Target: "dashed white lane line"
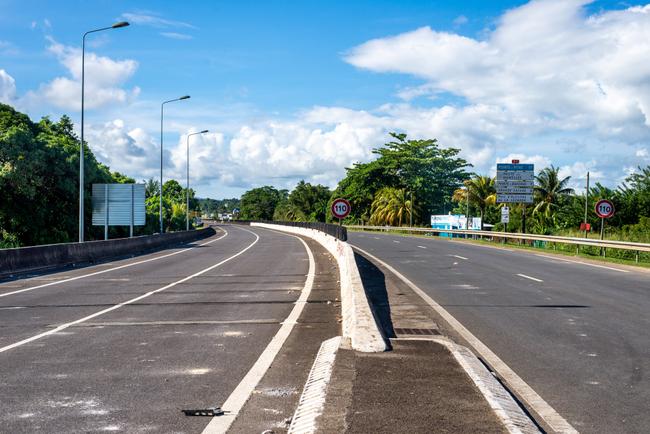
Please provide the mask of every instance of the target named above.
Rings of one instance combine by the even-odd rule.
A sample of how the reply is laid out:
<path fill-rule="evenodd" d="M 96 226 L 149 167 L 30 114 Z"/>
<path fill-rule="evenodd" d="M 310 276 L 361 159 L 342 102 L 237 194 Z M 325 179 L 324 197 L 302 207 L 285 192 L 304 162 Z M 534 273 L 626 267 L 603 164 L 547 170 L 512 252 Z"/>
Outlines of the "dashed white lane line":
<path fill-rule="evenodd" d="M 203 274 L 239 256 L 247 251 L 255 245 L 259 241 L 259 236 L 253 232 L 240 228 L 253 234 L 257 238 L 252 243 L 242 250 L 235 254 L 217 263 L 198 272 L 177 281 L 164 286 L 160 288 L 146 293 L 134 298 L 74 321 L 60 325 L 53 329 L 0 348 L 0 353 L 4 352 L 37 340 L 55 333 L 60 332 L 68 328 L 118 309 L 124 306 L 131 304 L 155 294 L 178 285 Z"/>
<path fill-rule="evenodd" d="M 290 314 L 283 322 L 280 328 L 258 359 L 221 407 L 227 414 L 217 418 L 213 418 L 203 431 L 202 434 L 226 433 L 259 382 L 263 377 L 285 342 L 301 314 L 311 292 L 315 276 L 315 263 L 313 254 L 305 241 L 295 235 L 283 234 L 299 239 L 306 249 L 309 260 L 309 269 L 304 287 Z"/>
<path fill-rule="evenodd" d="M 469 258 L 458 255 L 450 255 L 450 256 L 460 259 L 465 260 L 469 260 L 467 259 Z"/>
<path fill-rule="evenodd" d="M 418 245 L 417 247 L 422 249 L 426 249 L 426 247 L 424 246 Z"/>
<path fill-rule="evenodd" d="M 523 274 L 518 273 L 517 276 L 531 280 L 537 282 L 543 282 L 543 280 L 533 277 Z"/>
<path fill-rule="evenodd" d="M 401 242 L 397 240 L 393 240 L 394 243 L 399 243 Z"/>
<path fill-rule="evenodd" d="M 589 263 L 580 261 L 561 258 L 559 257 L 540 254 L 535 254 L 535 256 L 564 262 L 589 266 L 599 268 L 615 271 L 623 273 L 629 273 L 629 270 L 625 270 L 621 269 L 602 265 L 594 264 Z"/>
<path fill-rule="evenodd" d="M 385 262 L 368 252 L 354 245 L 355 249 L 383 266 L 395 275 L 407 285 L 438 313 L 451 327 L 455 329 L 498 375 L 517 396 L 522 401 L 542 419 L 556 432 L 569 433 L 577 433 L 579 432 L 551 406 L 488 347 L 473 334 L 445 309 L 436 302 L 420 288 L 394 268 Z"/>
<path fill-rule="evenodd" d="M 173 256 L 193 249 L 197 247 L 208 245 L 227 236 L 228 232 L 223 228 L 224 235 L 200 245 L 184 249 L 168 254 L 119 266 L 91 273 L 60 280 L 54 281 L 48 283 L 0 294 L 0 298 L 37 289 L 77 280 L 102 274 L 117 270 L 142 264 Z"/>

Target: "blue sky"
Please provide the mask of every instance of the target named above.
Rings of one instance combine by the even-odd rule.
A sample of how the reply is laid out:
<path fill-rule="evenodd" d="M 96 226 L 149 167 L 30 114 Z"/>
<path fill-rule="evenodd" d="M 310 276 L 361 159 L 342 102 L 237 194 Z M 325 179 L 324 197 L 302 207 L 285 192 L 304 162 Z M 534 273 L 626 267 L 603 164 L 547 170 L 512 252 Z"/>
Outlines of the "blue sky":
<path fill-rule="evenodd" d="M 548 164 L 559 166 L 579 185 L 587 169 L 604 184 L 615 185 L 638 165 L 649 164 L 650 69 L 647 65 L 650 7 L 611 1 L 545 0 L 530 3 L 518 1 L 265 1 L 211 2 L 73 1 L 47 2 L 0 0 L 0 99 L 37 118 L 47 114 L 55 118 L 65 113 L 78 120 L 78 67 L 82 32 L 126 19 L 131 27 L 91 35 L 87 47 L 87 139 L 100 160 L 138 179 L 156 175 L 159 147 L 159 102 L 188 93 L 192 100 L 166 105 L 165 175 L 183 180 L 185 133 L 208 128 L 212 132 L 204 137 L 192 136 L 192 181 L 200 195 L 214 197 L 237 195 L 249 188 L 267 184 L 289 189 L 301 178 L 334 186 L 351 163 L 371 159 L 370 150 L 384 142 L 388 131 L 399 130 L 416 137 L 437 137 L 443 146 L 458 146 L 479 173 L 491 173 L 496 162 L 516 156 L 535 163 L 539 169 Z"/>

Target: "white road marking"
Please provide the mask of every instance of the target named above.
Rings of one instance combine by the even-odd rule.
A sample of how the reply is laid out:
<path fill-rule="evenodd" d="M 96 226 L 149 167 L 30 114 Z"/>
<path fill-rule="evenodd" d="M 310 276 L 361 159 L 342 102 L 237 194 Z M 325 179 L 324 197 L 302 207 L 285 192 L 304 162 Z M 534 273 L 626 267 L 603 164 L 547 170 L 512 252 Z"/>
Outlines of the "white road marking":
<path fill-rule="evenodd" d="M 567 259 L 554 256 L 545 255 L 541 254 L 534 254 L 536 256 L 569 263 L 578 264 L 615 271 L 623 273 L 628 273 L 631 271 L 617 268 L 585 262 L 574 260 Z"/>
<path fill-rule="evenodd" d="M 98 275 L 117 270 L 169 257 L 186 252 L 195 248 L 207 245 L 226 237 L 228 233 L 225 229 L 221 229 L 224 231 L 224 235 L 205 243 L 192 247 L 184 249 L 168 254 L 160 256 L 111 268 L 83 275 L 73 277 L 27 288 L 6 293 L 0 294 L 0 298 L 7 296 L 25 292 L 50 286 L 77 280 Z M 102 264 L 102 265 L 111 264 L 109 263 Z"/>
<path fill-rule="evenodd" d="M 418 245 L 417 247 L 422 249 L 426 249 L 426 247 L 424 246 Z"/>
<path fill-rule="evenodd" d="M 239 256 L 247 251 L 255 245 L 259 241 L 259 236 L 253 232 L 245 230 L 255 235 L 256 239 L 250 245 L 237 253 L 211 266 L 189 276 L 134 298 L 74 321 L 60 325 L 53 329 L 22 340 L 18 342 L 0 348 L 0 353 L 4 352 L 9 350 L 26 344 L 56 333 L 59 333 L 64 330 L 75 325 L 82 323 L 138 301 L 187 281 L 193 278 L 201 275 Z"/>
<path fill-rule="evenodd" d="M 326 399 L 327 386 L 330 381 L 332 372 L 336 357 L 341 341 L 341 335 L 324 341 L 321 345 L 313 365 L 311 369 L 289 427 L 288 434 L 305 434 L 317 432 L 317 426 L 316 421 L 322 412 Z"/>
<path fill-rule="evenodd" d="M 314 257 L 307 243 L 299 237 L 280 232 L 284 235 L 295 237 L 300 240 L 306 249 L 309 259 L 309 269 L 306 281 L 303 289 L 291 312 L 283 322 L 280 328 L 258 359 L 221 407 L 227 414 L 216 418 L 212 418 L 201 434 L 226 433 L 259 382 L 263 377 L 284 344 L 301 314 L 311 292 L 315 276 L 315 264 Z"/>
<path fill-rule="evenodd" d="M 373 237 L 374 239 L 379 240 L 381 239 L 378 237 Z"/>
<path fill-rule="evenodd" d="M 517 276 L 538 282 L 543 282 L 543 280 L 533 277 L 523 274 L 519 274 L 518 272 Z"/>
<path fill-rule="evenodd" d="M 373 255 L 354 245 L 354 248 L 383 266 L 394 274 L 406 284 L 439 314 L 444 318 L 449 325 L 455 329 L 498 375 L 517 396 L 522 401 L 549 425 L 551 429 L 557 432 L 577 434 L 578 432 L 558 413 L 503 361 L 447 311 L 416 285 L 390 265 Z"/>
<path fill-rule="evenodd" d="M 465 260 L 469 260 L 467 259 L 469 258 L 458 255 L 451 255 L 449 256 L 455 257 L 459 259 Z"/>
<path fill-rule="evenodd" d="M 399 243 L 401 242 L 397 240 L 393 240 L 394 243 Z"/>

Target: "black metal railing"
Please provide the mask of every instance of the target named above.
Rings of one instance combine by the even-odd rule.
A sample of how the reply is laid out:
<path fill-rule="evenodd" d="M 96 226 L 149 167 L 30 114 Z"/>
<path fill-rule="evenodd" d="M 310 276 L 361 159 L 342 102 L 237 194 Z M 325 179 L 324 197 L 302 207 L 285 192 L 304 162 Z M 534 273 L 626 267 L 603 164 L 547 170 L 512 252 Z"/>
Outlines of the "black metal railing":
<path fill-rule="evenodd" d="M 314 229 L 325 233 L 334 237 L 342 241 L 347 241 L 347 229 L 343 226 L 318 222 L 297 222 L 275 221 L 267 221 L 259 220 L 261 221 L 249 220 L 236 220 L 229 223 L 242 224 L 250 224 L 251 222 L 255 222 L 280 225 Z"/>

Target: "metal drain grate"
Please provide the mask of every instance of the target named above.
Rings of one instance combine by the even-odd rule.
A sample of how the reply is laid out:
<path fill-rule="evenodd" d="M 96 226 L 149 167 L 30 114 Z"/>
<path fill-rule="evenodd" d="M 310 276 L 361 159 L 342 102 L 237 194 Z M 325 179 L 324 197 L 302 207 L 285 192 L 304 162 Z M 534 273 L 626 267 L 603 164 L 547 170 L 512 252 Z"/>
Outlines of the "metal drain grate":
<path fill-rule="evenodd" d="M 440 332 L 436 329 L 411 328 L 394 328 L 395 333 L 398 335 L 440 335 Z"/>

